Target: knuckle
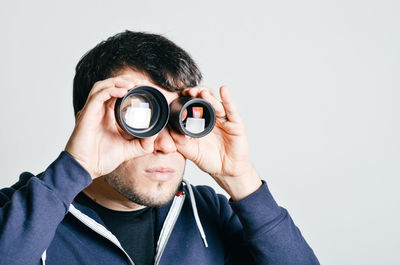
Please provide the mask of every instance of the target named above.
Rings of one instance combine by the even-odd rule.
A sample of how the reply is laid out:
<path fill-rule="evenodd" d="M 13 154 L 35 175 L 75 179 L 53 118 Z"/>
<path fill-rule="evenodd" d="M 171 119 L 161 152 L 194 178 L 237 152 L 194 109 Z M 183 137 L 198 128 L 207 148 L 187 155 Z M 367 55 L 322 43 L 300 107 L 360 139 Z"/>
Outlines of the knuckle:
<path fill-rule="evenodd" d="M 97 81 L 93 84 L 93 88 L 95 88 L 99 86 L 102 82 L 103 81 Z"/>
<path fill-rule="evenodd" d="M 127 80 L 121 76 L 115 76 L 117 77 L 113 77 L 111 80 L 114 84 L 117 83 L 122 82 L 126 82 Z"/>

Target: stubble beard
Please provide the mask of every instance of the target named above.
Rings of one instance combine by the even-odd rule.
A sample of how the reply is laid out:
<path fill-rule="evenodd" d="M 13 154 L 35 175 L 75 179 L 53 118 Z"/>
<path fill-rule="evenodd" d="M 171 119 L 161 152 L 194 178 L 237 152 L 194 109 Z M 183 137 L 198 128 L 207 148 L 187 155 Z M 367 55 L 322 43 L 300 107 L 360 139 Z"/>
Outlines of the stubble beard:
<path fill-rule="evenodd" d="M 183 177 L 183 172 L 176 184 L 172 187 L 163 187 L 164 183 L 158 183 L 157 189 L 161 192 L 157 192 L 157 194 L 151 193 L 141 190 L 139 186 L 130 181 L 116 172 L 112 172 L 109 174 L 104 176 L 104 181 L 129 200 L 137 204 L 145 206 L 154 207 L 159 207 L 167 205 L 174 197 L 181 185 Z"/>

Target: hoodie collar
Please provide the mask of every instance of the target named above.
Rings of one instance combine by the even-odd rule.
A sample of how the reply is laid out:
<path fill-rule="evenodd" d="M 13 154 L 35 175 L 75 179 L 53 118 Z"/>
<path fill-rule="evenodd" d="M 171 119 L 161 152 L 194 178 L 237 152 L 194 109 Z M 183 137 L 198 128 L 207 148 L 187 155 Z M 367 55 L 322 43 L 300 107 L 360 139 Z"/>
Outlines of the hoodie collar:
<path fill-rule="evenodd" d="M 185 199 L 186 203 L 190 203 L 192 208 L 193 214 L 200 234 L 203 240 L 205 247 L 209 247 L 208 246 L 205 233 L 203 228 L 198 214 L 196 201 L 193 192 L 192 187 L 188 181 L 184 179 L 181 184 L 176 195 L 173 200 L 172 200 L 167 204 L 163 206 L 156 208 L 156 230 L 155 232 L 159 235 L 165 223 L 167 216 L 170 211 L 173 204 L 173 201 L 177 199 L 180 195 L 188 194 L 188 200 Z M 91 218 L 105 227 L 104 223 L 96 212 L 92 209 L 75 201 L 71 204 L 81 212 Z"/>

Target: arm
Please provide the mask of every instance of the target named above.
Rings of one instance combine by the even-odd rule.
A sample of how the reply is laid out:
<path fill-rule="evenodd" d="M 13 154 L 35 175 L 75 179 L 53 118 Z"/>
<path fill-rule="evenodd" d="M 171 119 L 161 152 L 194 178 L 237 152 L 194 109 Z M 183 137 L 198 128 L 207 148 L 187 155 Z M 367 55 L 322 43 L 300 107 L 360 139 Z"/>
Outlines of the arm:
<path fill-rule="evenodd" d="M 91 183 L 92 179 L 110 173 L 124 161 L 153 151 L 155 137 L 144 139 L 127 139 L 117 130 L 113 106 L 116 97 L 123 97 L 129 89 L 138 84 L 139 80 L 134 80 L 119 76 L 96 82 L 91 90 L 84 108 L 77 115 L 74 130 L 66 146 L 65 150 L 54 163 L 50 165 L 44 173 L 36 177 L 29 173 L 21 174 L 21 180 L 10 188 L 1 190 L 0 195 L 0 264 L 37 264 L 44 250 L 50 245 L 58 225 L 63 219 L 74 197 L 82 190 Z"/>
<path fill-rule="evenodd" d="M 235 238 L 240 240 L 233 245 L 232 253 L 240 253 L 240 249 L 235 249 L 235 247 L 240 245 L 242 239 L 248 248 L 254 264 L 276 264 L 295 265 L 299 264 L 306 265 L 315 265 L 319 263 L 314 253 L 301 234 L 300 230 L 296 227 L 292 219 L 286 209 L 278 206 L 271 194 L 266 183 L 264 181 L 263 184 L 257 191 L 245 198 L 235 202 L 230 200 L 229 204 L 233 210 L 233 213 L 237 215 L 243 228 L 243 234 L 242 238 Z M 231 233 L 230 230 L 225 232 Z M 234 230 L 236 229 L 228 228 Z"/>
<path fill-rule="evenodd" d="M 88 185 L 89 185 L 92 179 L 85 169 L 66 152 L 62 152 L 58 158 L 41 174 L 37 177 L 27 172 L 21 174 L 19 181 L 10 188 L 4 188 L 0 192 L 0 264 L 37 264 L 42 254 L 51 242 L 58 225 L 62 220 L 67 212 L 70 204 L 75 196 Z"/>
<path fill-rule="evenodd" d="M 257 264 L 318 264 L 317 260 L 290 217 L 286 210 L 278 206 L 271 195 L 265 183 L 263 183 L 250 162 L 250 155 L 245 126 L 233 102 L 228 89 L 224 86 L 220 88 L 221 103 L 216 97 L 211 90 L 205 87 L 195 87 L 182 92 L 193 97 L 200 97 L 211 103 L 215 110 L 217 118 L 216 125 L 210 134 L 202 138 L 190 138 L 171 132 L 179 151 L 187 158 L 191 160 L 202 170 L 210 175 L 231 197 L 230 204 L 221 202 L 221 217 L 223 221 L 222 229 L 226 230 L 227 239 L 225 241 L 235 262 L 241 264 L 249 264 L 251 260 Z M 250 254 L 246 256 L 242 250 L 248 250 Z"/>

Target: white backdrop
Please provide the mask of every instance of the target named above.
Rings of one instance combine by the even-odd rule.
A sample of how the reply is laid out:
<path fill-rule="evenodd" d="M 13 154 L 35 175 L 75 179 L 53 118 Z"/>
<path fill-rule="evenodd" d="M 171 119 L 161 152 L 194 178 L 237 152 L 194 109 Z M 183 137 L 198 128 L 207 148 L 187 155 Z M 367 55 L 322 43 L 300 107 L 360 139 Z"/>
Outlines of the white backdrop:
<path fill-rule="evenodd" d="M 386 264 L 400 264 L 398 252 L 400 244 L 399 178 L 400 140 L 399 108 L 400 96 L 400 1 L 363 1 L 298 1 L 294 0 L 280 1 L 86 1 L 0 1 L 0 86 L 2 102 L 0 106 L 1 141 L 0 162 L 1 169 L 0 188 L 15 183 L 23 170 L 38 173 L 44 170 L 62 151 L 73 129 L 72 86 L 75 65 L 84 53 L 105 38 L 126 29 L 163 34 L 188 51 L 198 63 L 204 75 L 204 85 L 216 88 L 223 84 L 228 85 L 246 123 L 251 145 L 252 159 L 259 173 L 268 183 L 278 203 L 289 210 L 295 222 L 323 264 Z M 187 168 L 187 178 L 196 184 L 208 184 L 220 191 L 214 181 L 190 163 Z"/>

